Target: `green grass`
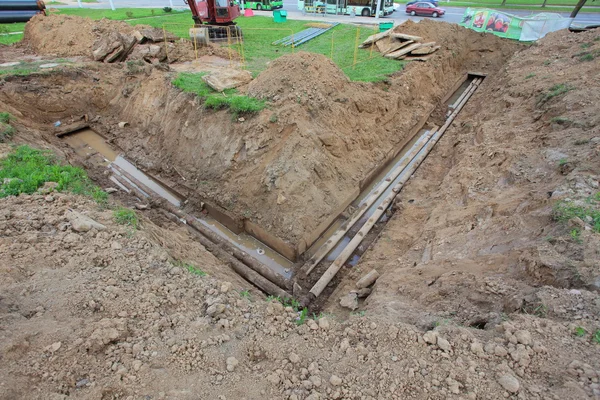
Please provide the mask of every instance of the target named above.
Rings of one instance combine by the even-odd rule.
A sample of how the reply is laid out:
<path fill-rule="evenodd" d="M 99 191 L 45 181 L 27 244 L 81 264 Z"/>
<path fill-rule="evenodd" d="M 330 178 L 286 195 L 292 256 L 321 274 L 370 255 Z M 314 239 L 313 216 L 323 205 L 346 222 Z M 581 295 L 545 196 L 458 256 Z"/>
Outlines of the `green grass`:
<path fill-rule="evenodd" d="M 125 225 L 134 229 L 138 229 L 139 225 L 139 221 L 137 215 L 134 210 L 127 208 L 123 207 L 119 207 L 113 211 L 113 216 L 116 222 L 121 225 Z"/>
<path fill-rule="evenodd" d="M 229 89 L 221 93 L 216 92 L 205 83 L 202 79 L 203 73 L 179 73 L 176 78 L 172 81 L 173 85 L 185 92 L 195 93 L 203 102 L 206 108 L 215 109 L 229 108 L 234 115 L 243 114 L 252 114 L 257 113 L 264 109 L 266 105 L 264 101 L 254 98 L 242 95 L 238 95 L 236 89 Z"/>
<path fill-rule="evenodd" d="M 9 124 L 15 119 L 10 113 L 6 112 L 0 112 L 0 143 L 5 143 L 11 139 L 15 132 L 15 128 Z"/>
<path fill-rule="evenodd" d="M 536 75 L 535 73 L 532 73 L 528 74 L 525 78 L 525 79 L 529 79 L 535 77 Z"/>
<path fill-rule="evenodd" d="M 541 105 L 556 97 L 560 96 L 566 93 L 575 89 L 576 88 L 568 84 L 562 83 L 564 84 L 557 84 L 548 89 L 548 91 L 540 95 L 538 101 L 538 105 Z"/>
<path fill-rule="evenodd" d="M 242 290 L 244 291 L 240 291 L 240 297 L 250 299 L 250 291 L 248 290 Z"/>
<path fill-rule="evenodd" d="M 586 51 L 578 53 L 574 56 L 577 56 L 579 61 L 584 62 L 593 61 L 595 58 L 600 57 L 600 50 L 593 50 L 595 51 L 588 52 Z"/>
<path fill-rule="evenodd" d="M 555 204 L 553 208 L 553 217 L 556 222 L 567 222 L 571 219 L 576 217 L 587 223 L 591 219 L 592 228 L 595 232 L 600 233 L 600 192 L 586 200 L 587 206 L 576 205 L 575 203 L 566 201 L 560 201 Z"/>
<path fill-rule="evenodd" d="M 30 194 L 34 193 L 47 182 L 54 182 L 58 183 L 56 190 L 89 196 L 102 204 L 107 203 L 108 195 L 93 183 L 82 168 L 75 167 L 68 165 L 61 165 L 55 157 L 48 151 L 36 149 L 26 146 L 19 146 L 0 163 L 0 198 L 22 194 Z"/>
<path fill-rule="evenodd" d="M 193 264 L 179 260 L 177 260 L 172 262 L 172 264 L 176 266 L 186 270 L 192 274 L 198 276 L 202 277 L 207 276 L 207 273 L 202 270 Z"/>
<path fill-rule="evenodd" d="M 598 344 L 600 344 L 600 328 L 599 330 L 596 330 L 595 334 L 594 332 L 593 340 Z"/>
<path fill-rule="evenodd" d="M 551 120 L 552 123 L 555 123 L 561 125 L 567 125 L 572 123 L 572 121 L 568 118 L 558 116 L 560 117 L 553 117 Z"/>
<path fill-rule="evenodd" d="M 296 319 L 295 323 L 299 326 L 304 324 L 308 315 L 308 310 L 305 306 L 301 311 L 298 311 L 298 316 Z"/>
<path fill-rule="evenodd" d="M 586 330 L 582 327 L 576 327 L 574 331 L 574 335 L 578 337 L 582 337 L 585 336 L 586 332 Z"/>

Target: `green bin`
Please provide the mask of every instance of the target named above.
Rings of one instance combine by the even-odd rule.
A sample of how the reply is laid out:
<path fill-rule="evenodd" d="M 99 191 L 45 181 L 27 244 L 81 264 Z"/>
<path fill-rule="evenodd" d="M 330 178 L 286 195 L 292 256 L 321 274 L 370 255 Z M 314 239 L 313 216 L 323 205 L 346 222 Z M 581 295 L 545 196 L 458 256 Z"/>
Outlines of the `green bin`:
<path fill-rule="evenodd" d="M 282 23 L 287 21 L 287 11 L 285 10 L 274 10 L 273 13 L 274 22 L 277 23 Z"/>
<path fill-rule="evenodd" d="M 394 23 L 392 22 L 383 22 L 379 24 L 379 31 L 382 32 L 386 31 L 392 28 L 393 28 Z"/>

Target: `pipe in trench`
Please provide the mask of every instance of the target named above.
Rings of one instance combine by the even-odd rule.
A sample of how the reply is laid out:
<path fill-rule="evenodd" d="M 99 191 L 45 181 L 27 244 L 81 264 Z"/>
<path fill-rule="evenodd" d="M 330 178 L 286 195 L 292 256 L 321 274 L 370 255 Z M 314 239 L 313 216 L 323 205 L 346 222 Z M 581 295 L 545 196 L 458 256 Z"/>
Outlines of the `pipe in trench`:
<path fill-rule="evenodd" d="M 248 255 L 236 249 L 231 249 L 230 246 L 212 232 L 209 231 L 210 236 L 203 234 L 207 229 L 196 222 L 194 218 L 188 215 L 173 205 L 163 199 L 159 199 L 149 194 L 153 192 L 130 174 L 115 165 L 112 165 L 120 174 L 132 182 L 138 189 L 117 176 L 114 177 L 135 193 L 141 198 L 146 198 L 145 192 L 150 195 L 151 202 L 164 210 L 169 212 L 185 222 L 188 227 L 197 238 L 199 242 L 218 258 L 225 262 L 240 275 L 259 288 L 270 295 L 277 296 L 283 299 L 292 297 L 288 292 L 262 275 L 262 271 L 257 271 L 252 268 L 257 267 L 264 269 L 269 269 L 253 259 L 250 259 L 252 266 L 246 265 L 244 260 L 240 260 L 230 253 L 235 253 L 239 256 L 245 255 L 243 258 L 250 258 Z M 213 241 L 211 236 L 216 236 Z M 267 271 L 274 274 L 272 270 Z M 288 285 L 292 284 L 286 280 Z"/>
<path fill-rule="evenodd" d="M 442 136 L 479 85 L 482 79 L 477 79 L 473 84 L 469 92 L 451 115 L 446 122 L 424 147 L 425 152 L 415 160 L 415 164 L 410 168 L 409 172 L 392 190 L 392 191 L 384 200 L 374 213 L 357 233 L 346 247 L 334 261 L 321 277 L 309 291 L 315 298 L 319 296 L 325 288 L 332 280 L 343 265 L 354 252 L 397 195 L 419 166 Z"/>
<path fill-rule="evenodd" d="M 433 136 L 436 130 L 432 129 L 429 133 L 420 138 L 407 155 L 404 161 L 397 166 L 391 171 L 390 176 L 383 181 L 364 202 L 358 210 L 352 215 L 351 219 L 347 221 L 335 232 L 331 236 L 305 264 L 299 271 L 302 276 L 308 276 L 324 257 L 334 248 L 350 229 L 364 214 L 371 206 L 391 184 L 421 150 L 426 144 L 429 139 Z"/>

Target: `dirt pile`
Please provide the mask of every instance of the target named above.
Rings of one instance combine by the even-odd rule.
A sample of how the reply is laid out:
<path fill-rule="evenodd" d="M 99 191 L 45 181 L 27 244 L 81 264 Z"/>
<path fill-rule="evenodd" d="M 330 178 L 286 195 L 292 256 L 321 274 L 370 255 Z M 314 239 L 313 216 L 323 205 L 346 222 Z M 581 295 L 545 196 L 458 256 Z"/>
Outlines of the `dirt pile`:
<path fill-rule="evenodd" d="M 304 52 L 299 52 L 292 55 L 285 55 L 271 62 L 268 68 L 263 72 L 249 85 L 248 94 L 254 97 L 272 99 L 277 95 L 293 92 L 317 94 L 322 97 L 328 97 L 350 82 L 342 70 L 338 68 L 336 64 L 328 58 L 319 54 Z"/>
<path fill-rule="evenodd" d="M 445 399 L 453 397 L 496 399 L 511 397 L 565 399 L 581 399 L 599 392 L 597 381 L 600 369 L 589 340 L 572 335 L 574 326 L 536 317 L 515 315 L 489 331 L 443 324 L 434 329 L 422 329 L 382 316 L 357 314 L 344 321 L 340 315 L 328 314 L 300 319 L 298 312 L 275 301 L 265 302 L 262 296 L 238 280 L 230 282 L 215 277 L 225 277 L 228 271 L 186 235 L 172 236 L 173 226 L 163 221 L 159 226 L 144 218 L 141 231 L 132 231 L 113 222 L 111 212 L 99 209 L 94 202 L 75 196 L 53 193 L 49 195 L 20 196 L 0 200 L 0 312 L 3 366 L 0 370 L 0 399 L 115 399 L 119 398 L 198 399 L 385 399 Z M 104 228 L 85 231 L 68 222 L 74 211 L 103 224 Z M 201 276 L 173 263 L 173 257 L 184 260 L 210 275 Z M 589 299 L 588 292 L 569 295 Z M 595 327 L 581 322 L 589 332 Z"/>
<path fill-rule="evenodd" d="M 506 313 L 519 312 L 598 325 L 598 305 L 595 294 L 587 298 L 579 296 L 585 289 L 598 291 L 600 287 L 600 228 L 600 171 L 597 164 L 600 151 L 600 117 L 595 106 L 600 99 L 597 82 L 600 46 L 600 35 L 593 31 L 580 34 L 561 31 L 549 35 L 534 45 L 515 54 L 500 74 L 487 78 L 463 110 L 456 123 L 446 134 L 400 195 L 397 214 L 389 223 L 378 242 L 358 266 L 363 270 L 376 267 L 382 275 L 368 303 L 370 308 L 387 313 L 398 313 L 424 325 L 440 318 L 449 318 L 465 325 L 486 327 L 486 323 L 501 320 Z M 350 279 L 335 295 L 337 301 L 354 287 Z M 431 314 L 424 318 L 423 309 Z M 420 311 L 412 314 L 417 304 Z M 544 285 L 575 290 L 556 289 Z M 551 300 L 558 295 L 562 301 Z"/>
<path fill-rule="evenodd" d="M 32 50 L 39 54 L 50 54 L 62 57 L 79 56 L 92 57 L 95 61 L 114 62 L 129 60 L 141 60 L 151 63 L 185 61 L 190 61 L 197 58 L 192 43 L 179 41 L 176 36 L 169 33 L 164 34 L 163 30 L 144 25 L 133 26 L 125 22 L 105 19 L 98 20 L 66 15 L 51 15 L 46 17 L 38 15 L 25 25 L 24 43 Z M 198 55 L 224 55 L 227 51 L 211 45 L 198 49 Z"/>

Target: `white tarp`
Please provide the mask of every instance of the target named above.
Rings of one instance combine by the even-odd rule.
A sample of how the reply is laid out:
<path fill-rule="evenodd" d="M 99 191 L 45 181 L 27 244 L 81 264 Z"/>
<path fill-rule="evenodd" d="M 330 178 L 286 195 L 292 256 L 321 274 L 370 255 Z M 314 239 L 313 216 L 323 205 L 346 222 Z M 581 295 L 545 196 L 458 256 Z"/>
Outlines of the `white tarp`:
<path fill-rule="evenodd" d="M 539 39 L 551 32 L 563 29 L 569 28 L 573 20 L 572 18 L 566 18 L 554 13 L 541 13 L 528 17 L 522 18 L 522 29 L 519 41 L 534 41 Z"/>

